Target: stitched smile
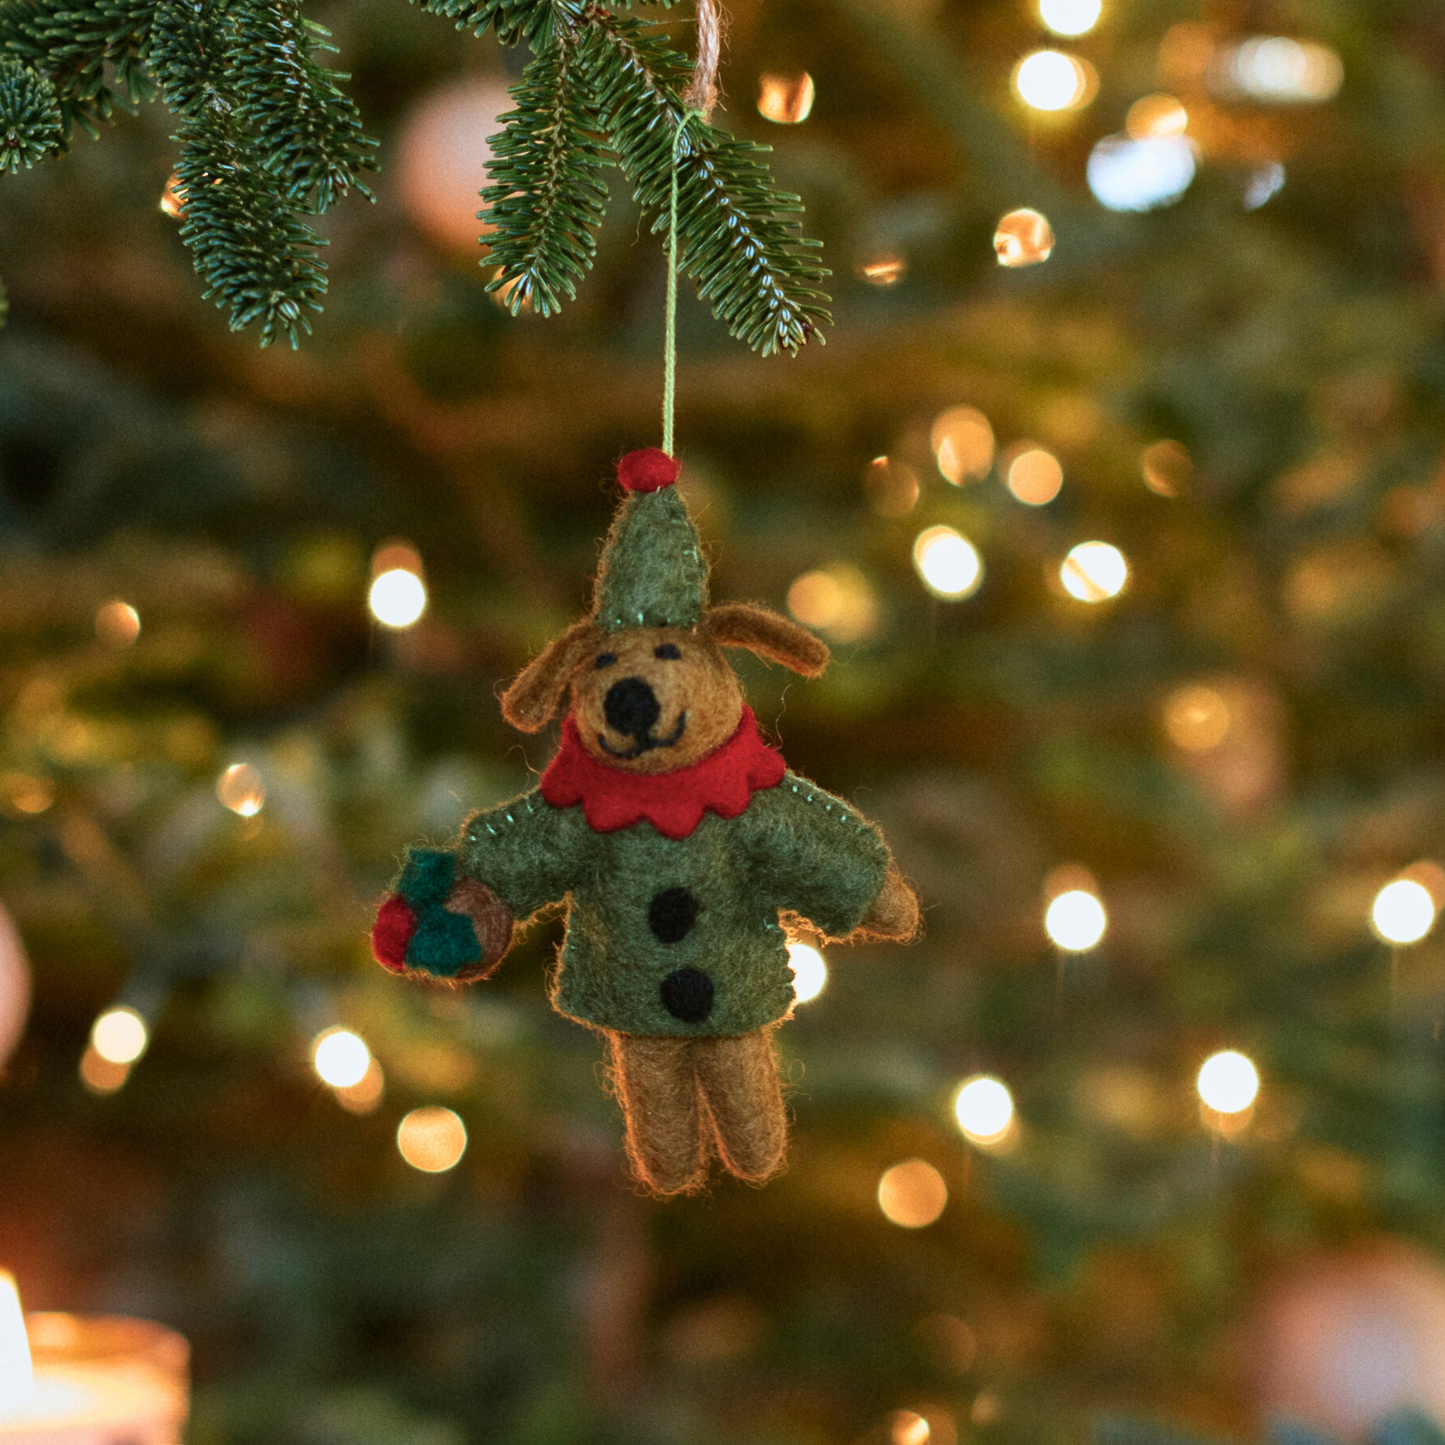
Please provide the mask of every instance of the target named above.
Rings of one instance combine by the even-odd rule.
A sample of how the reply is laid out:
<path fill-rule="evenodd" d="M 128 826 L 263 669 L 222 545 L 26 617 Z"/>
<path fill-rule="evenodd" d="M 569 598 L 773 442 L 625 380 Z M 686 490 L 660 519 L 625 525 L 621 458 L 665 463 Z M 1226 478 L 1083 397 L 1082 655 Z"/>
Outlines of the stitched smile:
<path fill-rule="evenodd" d="M 659 739 L 643 736 L 638 738 L 634 747 L 628 750 L 620 750 L 612 747 L 601 732 L 597 734 L 599 745 L 610 755 L 622 760 L 631 760 L 651 750 L 675 746 L 680 739 L 686 727 L 687 715 L 684 710 L 679 716 L 677 723 L 670 737 Z"/>

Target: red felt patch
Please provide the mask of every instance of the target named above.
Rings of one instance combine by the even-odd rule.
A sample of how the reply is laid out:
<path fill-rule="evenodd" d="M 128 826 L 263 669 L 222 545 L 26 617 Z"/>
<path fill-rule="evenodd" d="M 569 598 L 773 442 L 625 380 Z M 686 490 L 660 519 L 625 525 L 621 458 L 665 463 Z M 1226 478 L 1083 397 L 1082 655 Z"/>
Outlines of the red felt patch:
<path fill-rule="evenodd" d="M 394 972 L 404 971 L 406 949 L 418 925 L 417 915 L 400 896 L 391 896 L 380 908 L 371 936 L 373 955 L 382 966 Z"/>
<path fill-rule="evenodd" d="M 674 484 L 681 465 L 677 459 L 656 448 L 647 448 L 633 451 L 623 456 L 618 465 L 618 481 L 626 491 L 650 493 Z"/>
<path fill-rule="evenodd" d="M 689 766 L 661 774 L 637 774 L 599 762 L 584 749 L 572 715 L 564 724 L 562 748 L 543 774 L 539 790 L 553 808 L 583 804 L 587 823 L 594 831 L 611 832 L 646 820 L 667 837 L 681 839 L 690 835 L 708 809 L 727 819 L 745 812 L 754 790 L 778 786 L 786 772 L 783 757 L 760 739 L 754 714 L 745 704 L 739 726 L 731 738 L 706 757 Z"/>

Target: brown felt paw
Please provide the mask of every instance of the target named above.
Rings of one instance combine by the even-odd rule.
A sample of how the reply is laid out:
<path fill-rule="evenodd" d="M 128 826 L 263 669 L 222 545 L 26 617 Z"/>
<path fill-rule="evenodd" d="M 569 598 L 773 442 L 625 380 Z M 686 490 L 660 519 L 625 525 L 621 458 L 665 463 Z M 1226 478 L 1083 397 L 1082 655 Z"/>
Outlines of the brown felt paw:
<path fill-rule="evenodd" d="M 459 971 L 454 977 L 456 982 L 469 982 L 487 977 L 498 965 L 510 947 L 514 928 L 514 918 L 510 911 L 491 889 L 475 879 L 462 878 L 454 885 L 444 905 L 447 910 L 470 918 L 482 953 L 479 960 Z"/>
<path fill-rule="evenodd" d="M 920 910 L 916 892 L 891 863 L 883 888 L 861 923 L 858 932 L 882 938 L 907 940 L 913 938 L 919 931 L 921 920 Z"/>

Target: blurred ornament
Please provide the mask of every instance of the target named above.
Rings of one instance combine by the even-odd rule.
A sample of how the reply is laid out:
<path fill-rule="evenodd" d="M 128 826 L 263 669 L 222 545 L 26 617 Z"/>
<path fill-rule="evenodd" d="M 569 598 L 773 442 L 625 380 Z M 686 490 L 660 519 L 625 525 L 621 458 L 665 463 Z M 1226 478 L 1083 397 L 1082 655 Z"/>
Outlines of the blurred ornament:
<path fill-rule="evenodd" d="M 993 240 L 999 265 L 1010 268 L 1019 268 L 1041 263 L 1050 257 L 1055 244 L 1055 235 L 1047 218 L 1040 212 L 1026 207 L 1008 213 L 1000 219 Z"/>
<path fill-rule="evenodd" d="M 959 485 L 986 475 L 992 465 L 995 448 L 994 434 L 987 417 L 976 408 L 967 405 L 948 408 L 935 418 L 930 431 L 930 441 L 940 473 L 952 484 Z"/>
<path fill-rule="evenodd" d="M 0 903 L 0 1070 L 1 1072 L 24 1031 L 28 1014 L 31 994 L 29 963 L 23 941 L 8 910 Z"/>
<path fill-rule="evenodd" d="M 815 98 L 815 86 L 811 76 L 806 71 L 795 75 L 762 74 L 759 78 L 759 95 L 756 108 L 764 118 L 779 124 L 798 124 L 809 117 Z"/>
<path fill-rule="evenodd" d="M 1033 110 L 1050 113 L 1079 109 L 1093 99 L 1098 87 L 1098 74 L 1087 61 L 1061 51 L 1048 49 L 1034 52 L 1020 61 L 1013 74 L 1012 83 L 1019 98 Z"/>
<path fill-rule="evenodd" d="M 1141 212 L 1175 202 L 1193 182 L 1196 166 L 1194 147 L 1183 136 L 1166 136 L 1135 139 L 1127 135 L 1110 135 L 1098 140 L 1090 154 L 1086 170 L 1088 185 L 1095 196 L 1107 209 L 1123 212 Z"/>
<path fill-rule="evenodd" d="M 514 108 L 512 99 L 501 79 L 485 78 L 458 81 L 443 85 L 423 95 L 401 122 L 395 148 L 395 175 L 402 204 L 414 224 L 443 251 L 474 255 L 484 229 L 476 217 L 481 205 L 478 192 L 488 183 L 487 167 L 492 155 L 488 139 L 500 131 L 499 115 Z"/>
<path fill-rule="evenodd" d="M 1292 1421 L 1349 1441 L 1360 1441 L 1394 1414 L 1414 1409 L 1445 1429 L 1445 1272 L 1434 1257 L 1414 1245 L 1389 1239 L 1318 1257 L 1276 1280 L 1267 1288 L 1250 1333 L 1249 1354 L 1256 1371 L 1258 1413 L 1262 1422 Z"/>
<path fill-rule="evenodd" d="M 1087 33 L 1098 23 L 1102 9 L 1102 0 L 1039 0 L 1038 10 L 1040 19 L 1047 28 L 1056 34 L 1072 37 Z"/>

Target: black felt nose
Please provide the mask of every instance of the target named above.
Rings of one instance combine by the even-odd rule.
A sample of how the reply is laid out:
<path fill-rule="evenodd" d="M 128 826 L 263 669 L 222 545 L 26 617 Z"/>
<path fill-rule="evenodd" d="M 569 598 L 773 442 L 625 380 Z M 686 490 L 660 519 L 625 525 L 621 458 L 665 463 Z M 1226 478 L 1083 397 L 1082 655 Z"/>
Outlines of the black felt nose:
<path fill-rule="evenodd" d="M 604 714 L 608 727 L 624 735 L 646 738 L 657 722 L 660 715 L 660 707 L 652 688 L 643 678 L 627 677 L 615 682 L 609 689 L 604 700 Z"/>

